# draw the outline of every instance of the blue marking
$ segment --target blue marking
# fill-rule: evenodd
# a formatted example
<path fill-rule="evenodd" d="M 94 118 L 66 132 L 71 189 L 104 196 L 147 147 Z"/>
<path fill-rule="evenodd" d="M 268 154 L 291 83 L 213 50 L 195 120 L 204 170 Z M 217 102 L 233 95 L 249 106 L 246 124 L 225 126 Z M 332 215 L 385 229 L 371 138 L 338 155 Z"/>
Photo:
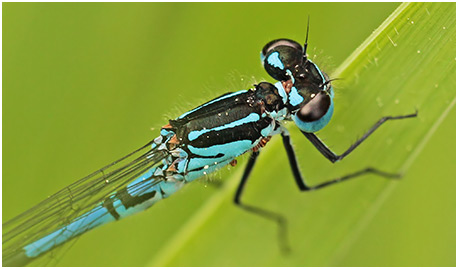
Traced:
<path fill-rule="evenodd" d="M 279 57 L 279 52 L 274 52 L 268 56 L 267 62 L 271 65 L 275 67 L 283 70 L 284 68 L 284 66 L 282 62 Z"/>
<path fill-rule="evenodd" d="M 204 169 L 196 171 L 191 171 L 186 174 L 185 178 L 186 182 L 190 182 L 194 180 L 203 176 L 204 175 L 209 174 L 222 167 L 225 166 L 231 162 L 233 158 L 231 158 L 225 161 L 221 162 L 220 162 L 215 165 L 209 166 L 209 168 L 204 170 Z"/>
<path fill-rule="evenodd" d="M 208 102 L 200 106 L 185 113 L 178 117 L 178 119 L 181 119 L 185 117 L 191 113 L 200 109 L 213 103 L 229 98 L 236 95 L 242 94 L 248 91 L 249 90 L 243 90 L 224 95 L 214 100 Z"/>
<path fill-rule="evenodd" d="M 117 213 L 119 214 L 120 218 L 124 218 L 143 211 L 150 207 L 155 203 L 163 198 L 160 192 L 158 185 L 152 185 L 152 182 L 148 182 L 146 186 L 140 186 L 137 188 L 141 189 L 142 193 L 138 195 L 140 195 L 151 192 L 156 191 L 156 193 L 154 197 L 148 200 L 146 200 L 141 203 L 126 209 L 122 203 L 119 199 L 114 201 L 113 203 L 113 207 L 115 208 Z"/>
<path fill-rule="evenodd" d="M 285 90 L 284 89 L 282 84 L 280 81 L 274 84 L 274 85 L 278 90 L 279 94 L 282 98 L 283 103 L 286 104 L 287 102 L 288 97 Z"/>
<path fill-rule="evenodd" d="M 319 119 L 315 121 L 311 122 L 304 122 L 299 119 L 296 114 L 293 115 L 293 119 L 295 123 L 302 131 L 311 133 L 316 132 L 320 130 L 326 126 L 329 122 L 333 114 L 334 106 L 333 101 L 331 98 L 331 103 L 329 108 L 325 115 Z"/>
<path fill-rule="evenodd" d="M 174 132 L 169 130 L 163 129 L 162 128 L 160 133 L 161 135 L 166 137 L 172 133 Z"/>
<path fill-rule="evenodd" d="M 184 180 L 184 176 L 180 174 L 175 174 L 174 173 L 173 178 L 178 181 L 183 181 Z"/>
<path fill-rule="evenodd" d="M 179 152 L 179 158 L 183 158 L 182 159 L 189 157 L 188 156 L 187 152 L 181 149 Z"/>
<path fill-rule="evenodd" d="M 261 134 L 264 138 L 265 137 L 269 136 L 272 132 L 274 128 L 275 124 L 276 123 L 273 123 L 261 130 Z"/>
<path fill-rule="evenodd" d="M 224 154 L 227 158 L 231 158 L 236 157 L 244 153 L 253 147 L 254 147 L 253 143 L 249 140 L 239 140 L 241 141 L 236 141 L 229 143 L 218 145 L 213 146 L 206 148 L 199 148 L 189 145 L 188 148 L 192 153 L 202 156 L 215 156 L 220 153 Z"/>
<path fill-rule="evenodd" d="M 153 175 L 153 172 L 158 168 L 156 167 L 149 169 L 148 171 L 141 176 L 136 179 L 132 182 L 127 185 L 127 192 L 132 196 L 137 196 L 143 194 L 138 192 L 143 191 L 145 190 L 143 188 L 139 188 L 138 186 L 143 183 L 144 185 L 145 180 L 149 178 Z M 151 182 L 151 179 L 150 179 L 145 182 Z"/>
<path fill-rule="evenodd" d="M 300 94 L 299 96 L 298 91 L 294 85 L 291 89 L 291 92 L 289 94 L 289 102 L 292 106 L 296 106 L 303 102 L 304 100 L 304 99 Z"/>
<path fill-rule="evenodd" d="M 278 111 L 273 111 L 269 113 L 269 116 L 276 120 L 281 120 L 285 119 L 285 118 L 288 113 L 286 108 L 284 108 Z"/>
<path fill-rule="evenodd" d="M 186 163 L 186 159 L 182 159 L 178 161 L 177 166 L 177 170 L 180 174 L 181 173 L 185 171 Z"/>
<path fill-rule="evenodd" d="M 155 185 L 155 181 L 154 179 L 150 179 L 148 180 L 144 180 L 138 183 L 127 188 L 127 191 L 129 195 L 134 196 L 140 196 L 146 193 L 147 193 L 151 192 Z"/>
<path fill-rule="evenodd" d="M 295 79 L 292 73 L 288 68 L 286 71 L 286 72 L 294 85 L 295 82 Z"/>
<path fill-rule="evenodd" d="M 165 194 L 164 193 L 163 198 L 167 198 L 178 190 L 183 186 L 184 182 L 164 182 L 164 181 L 160 183 L 160 186 L 162 190 Z"/>
<path fill-rule="evenodd" d="M 53 247 L 59 245 L 80 234 L 86 231 L 96 227 L 102 224 L 115 220 L 113 216 L 108 213 L 107 209 L 101 206 L 98 206 L 85 214 L 81 216 L 74 221 L 68 225 L 24 247 L 25 254 L 29 257 L 36 257 L 45 252 L 49 250 Z"/>
<path fill-rule="evenodd" d="M 238 120 L 231 123 L 225 124 L 225 125 L 209 129 L 205 129 L 197 131 L 192 131 L 188 134 L 188 138 L 191 142 L 192 141 L 196 139 L 203 134 L 204 134 L 211 131 L 216 131 L 223 130 L 229 128 L 231 128 L 242 125 L 246 123 L 255 122 L 259 120 L 260 116 L 256 113 L 251 113 L 246 117 Z"/>
<path fill-rule="evenodd" d="M 206 165 L 211 166 L 215 165 L 215 161 L 217 163 L 227 160 L 228 157 L 224 156 L 217 158 L 200 158 L 194 157 L 196 158 L 191 158 L 188 163 L 187 170 L 194 170 L 196 169 L 205 167 Z"/>

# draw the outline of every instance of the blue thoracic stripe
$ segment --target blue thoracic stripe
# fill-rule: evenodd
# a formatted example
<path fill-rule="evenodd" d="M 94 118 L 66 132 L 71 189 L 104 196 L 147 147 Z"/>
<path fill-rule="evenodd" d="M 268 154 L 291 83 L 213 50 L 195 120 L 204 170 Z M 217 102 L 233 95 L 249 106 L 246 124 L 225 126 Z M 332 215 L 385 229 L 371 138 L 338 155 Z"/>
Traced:
<path fill-rule="evenodd" d="M 200 106 L 185 113 L 178 117 L 178 119 L 181 119 L 198 110 L 209 105 L 214 103 L 231 97 L 237 95 L 247 92 L 247 90 L 243 90 L 232 93 L 228 93 L 215 99 L 204 104 Z"/>
<path fill-rule="evenodd" d="M 227 124 L 217 127 L 209 129 L 204 129 L 196 131 L 192 131 L 188 134 L 188 138 L 191 142 L 192 141 L 196 139 L 203 134 L 207 133 L 211 131 L 218 131 L 231 128 L 242 125 L 247 123 L 259 121 L 260 117 L 257 113 L 251 113 L 246 117 Z"/>
<path fill-rule="evenodd" d="M 240 155 L 255 146 L 252 141 L 248 140 L 239 140 L 241 141 L 236 141 L 229 143 L 211 146 L 206 148 L 197 148 L 190 145 L 188 147 L 190 151 L 194 154 L 202 156 L 214 156 L 219 153 L 223 153 L 226 157 L 235 157 Z"/>
<path fill-rule="evenodd" d="M 211 131 L 197 138 L 189 143 L 189 147 L 190 146 L 203 149 L 207 148 L 211 148 L 216 145 L 222 145 L 231 143 L 237 141 L 242 141 L 247 140 L 253 143 L 258 140 L 262 137 L 261 130 L 271 124 L 273 120 L 269 117 L 264 117 L 257 120 L 259 121 L 246 123 L 242 125 L 236 126 L 228 129 L 224 129 L 219 131 Z M 213 155 L 220 153 L 227 154 L 225 151 L 215 151 Z M 239 153 L 239 155 L 250 149 L 248 147 Z"/>

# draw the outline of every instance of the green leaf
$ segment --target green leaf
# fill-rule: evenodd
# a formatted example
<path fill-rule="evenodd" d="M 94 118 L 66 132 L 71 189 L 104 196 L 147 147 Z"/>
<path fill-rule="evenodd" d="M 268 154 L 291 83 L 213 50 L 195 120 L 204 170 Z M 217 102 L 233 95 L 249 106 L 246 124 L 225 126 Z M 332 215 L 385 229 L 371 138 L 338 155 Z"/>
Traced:
<path fill-rule="evenodd" d="M 269 79 L 259 63 L 259 50 L 271 39 L 285 37 L 300 41 L 305 39 L 307 15 L 311 16 L 309 54 L 320 67 L 334 78 L 343 78 L 334 82 L 336 93 L 334 119 L 319 135 L 336 153 L 341 153 L 381 116 L 411 113 L 418 108 L 419 118 L 388 123 L 341 163 L 332 165 L 299 133 L 293 124 L 288 125 L 303 173 L 310 184 L 316 184 L 370 165 L 387 171 L 406 173 L 402 181 L 391 182 L 374 176 L 368 176 L 313 193 L 300 193 L 295 185 L 281 142 L 276 137 L 264 149 L 245 191 L 243 201 L 285 214 L 289 221 L 289 236 L 293 251 L 290 256 L 282 256 L 277 245 L 276 226 L 270 222 L 243 211 L 232 204 L 232 197 L 242 173 L 245 157 L 239 158 L 239 167 L 215 174 L 226 184 L 220 189 L 206 186 L 205 180 L 194 183 L 143 213 L 96 229 L 67 244 L 68 251 L 56 251 L 49 256 L 63 266 L 136 266 L 147 265 L 228 266 L 387 265 L 450 266 L 455 264 L 455 121 L 453 112 L 455 108 L 455 3 L 402 4 L 348 59 L 344 60 L 399 4 L 394 3 L 23 3 L 3 3 L 3 126 L 2 216 L 5 221 L 24 211 L 65 186 L 133 150 L 156 136 L 159 128 L 171 118 L 225 92 L 249 88 L 253 83 Z M 340 67 L 332 73 L 333 66 L 341 62 Z"/>
<path fill-rule="evenodd" d="M 387 123 L 350 156 L 337 165 L 331 165 L 315 150 L 301 141 L 302 137 L 295 131 L 293 135 L 302 169 L 311 185 L 370 166 L 392 172 L 397 172 L 408 175 L 410 168 L 447 115 L 454 112 L 455 104 L 455 4 L 404 3 L 345 61 L 331 76 L 345 79 L 337 84 L 336 114 L 329 126 L 318 134 L 338 153 L 343 152 L 353 141 L 383 115 L 402 115 L 419 111 L 419 118 Z M 241 175 L 242 167 L 232 176 L 224 188 L 208 200 L 201 208 L 167 243 L 148 265 L 163 266 L 310 266 L 341 265 L 344 258 L 393 191 L 401 184 L 411 183 L 416 179 L 404 178 L 405 182 L 391 181 L 371 175 L 364 176 L 357 180 L 312 193 L 299 193 L 295 188 L 280 141 L 276 139 L 262 151 L 261 158 L 246 189 L 243 199 L 246 203 L 256 205 L 284 214 L 290 221 L 290 234 L 293 252 L 290 256 L 282 256 L 275 243 L 276 237 L 274 224 L 235 208 L 231 202 L 231 197 Z M 378 234 L 379 237 L 389 236 L 396 240 L 394 234 Z M 367 265 L 373 265 L 362 257 L 360 263 Z M 449 236 L 454 236 L 452 231 L 448 229 Z"/>

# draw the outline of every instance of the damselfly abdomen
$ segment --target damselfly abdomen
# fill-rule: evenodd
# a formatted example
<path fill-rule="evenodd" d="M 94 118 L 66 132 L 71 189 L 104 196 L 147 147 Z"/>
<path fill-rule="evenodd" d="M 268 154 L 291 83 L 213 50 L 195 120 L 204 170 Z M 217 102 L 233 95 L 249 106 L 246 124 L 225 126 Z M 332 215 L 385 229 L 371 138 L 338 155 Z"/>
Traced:
<path fill-rule="evenodd" d="M 257 83 L 252 89 L 224 94 L 182 115 L 163 126 L 158 137 L 132 153 L 63 189 L 28 211 L 3 224 L 3 265 L 23 265 L 86 232 L 100 225 L 117 220 L 144 210 L 158 201 L 171 195 L 187 183 L 229 164 L 235 164 L 235 158 L 250 151 L 251 156 L 234 198 L 235 205 L 259 215 L 278 222 L 282 249 L 287 250 L 286 236 L 282 234 L 285 230 L 285 221 L 281 215 L 257 207 L 245 205 L 241 200 L 244 186 L 261 150 L 274 135 L 281 134 L 297 186 L 303 191 L 314 190 L 367 173 L 373 173 L 386 177 L 394 177 L 398 175 L 382 172 L 372 168 L 366 168 L 351 174 L 314 186 L 307 185 L 302 178 L 284 121 L 294 121 L 306 138 L 331 162 L 339 161 L 350 153 L 384 122 L 388 120 L 415 117 L 416 114 L 382 118 L 360 139 L 341 155 L 334 154 L 314 133 L 326 126 L 332 116 L 334 108 L 334 92 L 329 77 L 306 57 L 307 40 L 304 46 L 290 39 L 280 39 L 269 42 L 263 49 L 261 55 L 265 69 L 277 82 L 273 84 L 266 82 Z"/>

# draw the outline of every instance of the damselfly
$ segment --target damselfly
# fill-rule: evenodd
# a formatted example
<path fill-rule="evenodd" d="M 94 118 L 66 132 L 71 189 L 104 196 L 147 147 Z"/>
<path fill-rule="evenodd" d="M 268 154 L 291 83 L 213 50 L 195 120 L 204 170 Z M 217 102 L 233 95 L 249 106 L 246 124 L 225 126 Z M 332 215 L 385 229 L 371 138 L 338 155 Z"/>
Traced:
<path fill-rule="evenodd" d="M 183 114 L 162 127 L 160 135 L 137 150 L 68 186 L 24 213 L 3 224 L 3 265 L 24 265 L 90 230 L 103 224 L 121 219 L 144 210 L 160 200 L 171 195 L 186 184 L 229 164 L 234 165 L 238 156 L 250 152 L 250 157 L 234 197 L 234 203 L 243 209 L 278 223 L 281 248 L 287 251 L 284 217 L 274 212 L 244 204 L 241 199 L 244 187 L 262 149 L 274 135 L 282 135 L 283 142 L 296 183 L 301 191 L 315 190 L 371 172 L 383 177 L 397 177 L 397 175 L 383 172 L 373 168 L 368 168 L 313 186 L 306 184 L 302 178 L 284 121 L 293 121 L 308 140 L 331 162 L 339 161 L 349 154 L 386 121 L 415 117 L 417 113 L 408 115 L 382 118 L 360 139 L 339 156 L 330 150 L 314 133 L 326 126 L 332 117 L 334 108 L 332 80 L 307 57 L 307 37 L 304 46 L 292 40 L 286 39 L 273 40 L 263 47 L 261 54 L 262 63 L 268 74 L 278 81 L 274 84 L 262 81 L 250 89 L 225 94 Z"/>

